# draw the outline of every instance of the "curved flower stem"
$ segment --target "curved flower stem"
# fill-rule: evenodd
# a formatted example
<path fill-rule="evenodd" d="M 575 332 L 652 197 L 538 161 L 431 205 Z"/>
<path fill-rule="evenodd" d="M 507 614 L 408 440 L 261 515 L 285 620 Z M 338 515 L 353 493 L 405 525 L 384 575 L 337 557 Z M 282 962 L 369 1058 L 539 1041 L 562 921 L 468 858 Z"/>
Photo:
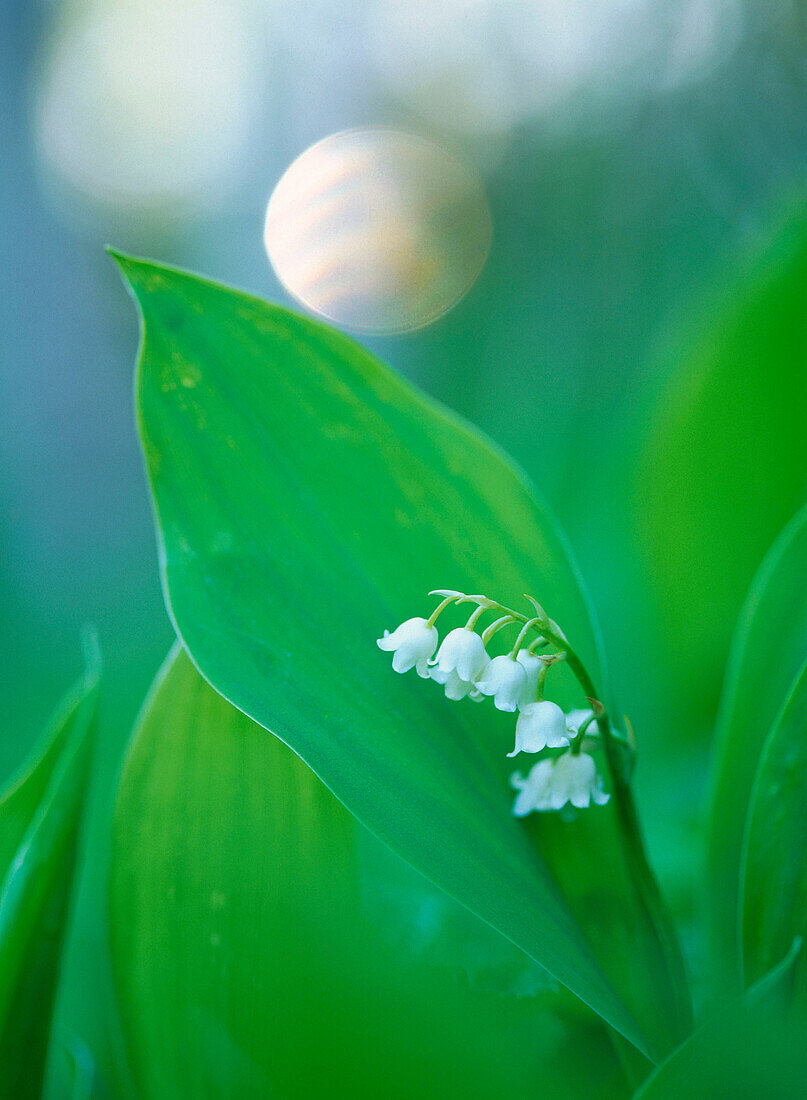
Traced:
<path fill-rule="evenodd" d="M 579 755 L 582 749 L 586 736 L 587 731 L 590 725 L 596 721 L 596 717 L 592 714 L 581 723 L 571 744 L 570 750 L 573 755 Z"/>
<path fill-rule="evenodd" d="M 497 632 L 507 626 L 514 621 L 513 616 L 508 613 L 486 627 L 481 636 L 485 646 Z"/>
<path fill-rule="evenodd" d="M 450 595 L 443 599 L 434 610 L 427 621 L 427 627 L 432 627 L 441 613 L 452 603 L 459 602 L 456 594 Z"/>
<path fill-rule="evenodd" d="M 652 927 L 671 982 L 676 1013 L 675 1026 L 680 1041 L 692 1030 L 693 1019 L 689 987 L 681 951 L 670 915 L 664 902 L 656 879 L 647 859 L 632 791 L 620 767 L 619 752 L 611 727 L 608 715 L 604 708 L 594 706 L 595 716 L 611 778 L 615 807 L 626 860 L 637 894 Z M 568 643 L 557 640 L 545 631 L 553 642 L 565 649 L 567 662 L 589 700 L 597 700 L 598 696 L 594 685 L 581 660 Z"/>
<path fill-rule="evenodd" d="M 469 630 L 473 630 L 480 617 L 485 613 L 487 609 L 479 605 L 471 614 L 465 625 L 465 629 Z"/>
<path fill-rule="evenodd" d="M 525 623 L 522 629 L 519 633 L 513 646 L 511 652 L 511 656 L 516 656 L 521 647 L 524 640 L 529 631 L 536 626 L 542 620 L 534 618 Z"/>
<path fill-rule="evenodd" d="M 544 700 L 545 685 L 550 665 L 547 663 L 542 663 L 541 669 L 539 670 L 536 687 L 536 701 L 540 702 Z"/>
<path fill-rule="evenodd" d="M 656 879 L 647 859 L 632 791 L 620 765 L 618 743 L 611 728 L 609 716 L 599 700 L 599 695 L 591 678 L 581 659 L 553 622 L 547 617 L 529 617 L 482 596 L 487 608 L 511 616 L 513 620 L 525 624 L 524 634 L 529 628 L 526 624 L 533 624 L 550 643 L 565 654 L 565 659 L 587 698 L 592 701 L 595 717 L 611 779 L 615 809 L 625 858 L 637 897 L 645 912 L 656 939 L 671 984 L 675 1014 L 674 1025 L 678 1041 L 691 1032 L 693 1022 L 691 999 L 683 959 L 671 917 L 664 902 Z M 539 614 L 546 616 L 542 608 L 531 599 Z M 464 597 L 476 601 L 477 597 Z"/>

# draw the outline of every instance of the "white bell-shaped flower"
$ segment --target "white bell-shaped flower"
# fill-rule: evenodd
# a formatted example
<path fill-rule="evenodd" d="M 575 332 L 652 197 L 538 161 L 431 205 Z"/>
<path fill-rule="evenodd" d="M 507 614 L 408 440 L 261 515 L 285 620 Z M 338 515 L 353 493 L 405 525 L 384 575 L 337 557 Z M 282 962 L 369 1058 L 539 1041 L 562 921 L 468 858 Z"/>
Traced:
<path fill-rule="evenodd" d="M 376 641 L 380 649 L 393 652 L 392 667 L 396 672 L 403 673 L 415 667 L 422 678 L 429 678 L 428 662 L 436 650 L 439 638 L 437 629 L 422 618 L 416 617 L 405 621 L 391 633 L 385 631 L 383 637 Z"/>
<path fill-rule="evenodd" d="M 431 675 L 437 682 L 446 683 L 450 674 L 454 672 L 460 681 L 464 681 L 471 685 L 482 672 L 490 660 L 481 637 L 474 631 L 465 627 L 460 627 L 451 631 L 441 643 Z"/>
<path fill-rule="evenodd" d="M 447 672 L 442 672 L 437 668 L 432 667 L 429 671 L 430 677 L 440 684 L 444 685 L 446 698 L 453 700 L 460 700 L 476 690 L 473 683 L 462 679 L 454 669 Z"/>
<path fill-rule="evenodd" d="M 593 718 L 593 711 L 589 709 L 574 709 L 567 713 L 565 719 L 566 728 L 571 738 L 576 737 L 581 725 L 589 719 Z"/>
<path fill-rule="evenodd" d="M 602 778 L 598 775 L 594 759 L 586 753 L 577 754 L 567 753 L 555 760 L 551 788 L 551 801 L 554 809 L 560 809 L 567 801 L 577 808 L 586 808 L 592 802 L 598 805 L 602 805 L 608 802 L 610 796 L 603 791 Z"/>
<path fill-rule="evenodd" d="M 569 745 L 566 733 L 566 717 L 561 707 L 552 701 L 545 700 L 540 702 L 534 702 L 522 708 L 516 723 L 516 737 L 514 750 L 506 755 L 511 758 L 520 752 L 535 753 L 545 748 L 557 748 Z"/>
<path fill-rule="evenodd" d="M 517 660 L 525 670 L 526 676 L 526 683 L 523 695 L 518 707 L 522 710 L 536 701 L 538 682 L 543 663 L 539 658 L 525 649 L 520 649 L 517 654 Z"/>
<path fill-rule="evenodd" d="M 514 803 L 513 812 L 516 816 L 522 817 L 531 812 L 547 812 L 560 810 L 568 803 L 577 808 L 587 808 L 591 803 L 602 805 L 608 801 L 610 796 L 603 791 L 601 776 L 597 774 L 595 762 L 592 757 L 584 753 L 576 754 L 566 753 L 558 758 L 541 760 L 530 771 L 525 778 L 519 771 L 510 776 L 511 785 L 519 791 Z"/>
<path fill-rule="evenodd" d="M 514 816 L 522 817 L 534 811 L 545 812 L 554 809 L 551 800 L 551 790 L 553 774 L 553 762 L 550 758 L 538 762 L 530 771 L 525 778 L 520 771 L 513 773 L 510 777 L 510 784 L 519 792 L 514 802 L 513 809 Z"/>
<path fill-rule="evenodd" d="M 524 693 L 527 675 L 523 666 L 511 655 L 501 655 L 492 659 L 475 682 L 476 687 L 483 695 L 492 696 L 497 709 L 507 712 L 515 711 Z"/>

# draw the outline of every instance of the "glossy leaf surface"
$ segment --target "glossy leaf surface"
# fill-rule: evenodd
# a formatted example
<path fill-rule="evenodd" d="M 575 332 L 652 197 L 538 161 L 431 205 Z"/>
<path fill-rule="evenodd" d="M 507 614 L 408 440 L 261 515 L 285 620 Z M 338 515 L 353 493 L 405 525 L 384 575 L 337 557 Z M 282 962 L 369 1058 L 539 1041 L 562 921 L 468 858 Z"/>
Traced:
<path fill-rule="evenodd" d="M 738 923 L 741 853 L 754 780 L 764 743 L 794 680 L 807 655 L 807 509 L 800 511 L 775 542 L 760 569 L 742 611 L 730 655 L 715 738 L 715 752 L 708 839 L 708 894 L 710 930 L 718 987 L 734 993 L 740 990 Z"/>
<path fill-rule="evenodd" d="M 176 650 L 158 677 L 125 762 L 114 819 L 111 891 L 113 960 L 122 1018 L 142 1100 L 315 1096 L 412 1098 L 543 1094 L 585 1098 L 625 1096 L 626 1090 L 604 1025 L 509 942 L 432 885 L 361 827 L 295 754 L 209 688 L 182 650 Z"/>
<path fill-rule="evenodd" d="M 753 981 L 766 972 L 796 938 L 807 939 L 807 733 L 807 661 L 807 656 L 770 733 L 760 760 L 749 812 L 743 861 L 742 940 L 745 981 Z M 800 1010 L 807 1013 L 807 970 L 802 952 L 794 964 L 793 993 Z"/>
<path fill-rule="evenodd" d="M 3 875 L 0 896 L 0 1095 L 19 1099 L 39 1097 L 43 1079 L 52 1012 L 73 879 L 77 842 L 92 755 L 98 688 L 99 667 L 91 666 L 58 710 L 31 763 L 27 765 L 0 798 L 0 863 Z"/>
<path fill-rule="evenodd" d="M 807 217 L 803 205 L 788 213 L 753 253 L 738 257 L 723 285 L 702 310 L 701 321 L 684 335 L 660 365 L 662 383 L 645 419 L 648 425 L 634 483 L 636 504 L 635 521 L 649 582 L 647 592 L 657 611 L 657 628 L 671 676 L 694 699 L 711 698 L 740 604 L 761 560 L 774 538 L 807 497 L 807 331 Z"/>
<path fill-rule="evenodd" d="M 796 1100 L 803 1095 L 807 1069 L 807 1052 L 804 1045 L 806 1017 L 789 1013 L 786 1006 L 793 966 L 801 954 L 801 944 L 796 940 L 782 961 L 752 987 L 709 1019 L 656 1070 L 635 1095 L 634 1100 L 714 1100 L 725 1097 L 734 1100 Z"/>
<path fill-rule="evenodd" d="M 519 823 L 512 816 L 507 753 L 513 741 L 513 721 L 488 705 L 449 704 L 435 684 L 393 674 L 375 642 L 383 630 L 434 605 L 424 594 L 433 587 L 481 591 L 513 604 L 527 591 L 544 601 L 602 685 L 597 637 L 564 541 L 520 474 L 478 433 L 420 395 L 349 339 L 292 313 L 170 268 L 118 258 L 143 312 L 143 332 L 138 383 L 140 429 L 156 506 L 170 611 L 193 660 L 214 688 L 289 744 L 362 822 L 421 872 L 507 936 L 642 1049 L 667 1050 L 677 1038 L 676 999 L 622 861 L 612 807 L 595 809 L 574 822 Z M 553 674 L 552 694 L 563 704 L 586 704 L 564 668 Z"/>

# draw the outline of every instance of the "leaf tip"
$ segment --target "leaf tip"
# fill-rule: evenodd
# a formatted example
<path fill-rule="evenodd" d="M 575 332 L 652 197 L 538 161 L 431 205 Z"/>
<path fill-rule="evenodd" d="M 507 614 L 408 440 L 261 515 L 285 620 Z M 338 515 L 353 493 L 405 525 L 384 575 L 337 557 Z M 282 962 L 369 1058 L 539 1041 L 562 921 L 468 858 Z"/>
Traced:
<path fill-rule="evenodd" d="M 153 266 L 148 260 L 132 256 L 121 251 L 110 245 L 105 245 L 105 252 L 114 261 L 130 289 L 135 290 L 138 282 L 142 280 L 142 274 L 147 269 Z M 137 279 L 139 274 L 141 278 Z"/>
<path fill-rule="evenodd" d="M 142 309 L 139 291 L 142 278 L 138 278 L 138 269 L 146 266 L 144 262 L 126 254 L 107 244 L 105 251 L 115 263 L 123 280 L 125 286 L 134 299 L 138 309 Z"/>
<path fill-rule="evenodd" d="M 104 250 L 109 257 L 113 260 L 123 275 L 128 279 L 131 272 L 139 266 L 141 266 L 146 262 L 122 251 L 111 245 L 105 245 Z"/>

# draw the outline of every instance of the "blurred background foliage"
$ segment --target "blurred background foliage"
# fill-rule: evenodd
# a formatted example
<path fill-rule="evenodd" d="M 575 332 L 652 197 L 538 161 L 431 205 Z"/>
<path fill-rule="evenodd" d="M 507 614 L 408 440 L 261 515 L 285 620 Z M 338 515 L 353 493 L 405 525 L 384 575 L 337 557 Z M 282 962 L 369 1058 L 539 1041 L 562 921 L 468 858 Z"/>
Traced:
<path fill-rule="evenodd" d="M 3 706 L 2 773 L 16 767 L 79 662 L 79 627 L 89 620 L 98 626 L 108 667 L 87 850 L 56 1031 L 70 1050 L 116 1044 L 105 957 L 103 879 L 113 783 L 134 715 L 172 637 L 160 594 L 148 501 L 133 427 L 131 376 L 137 321 L 102 244 L 158 256 L 281 301 L 290 301 L 267 261 L 261 236 L 267 201 L 281 173 L 312 142 L 352 126 L 387 125 L 420 133 L 465 157 L 485 187 L 494 227 L 489 259 L 467 297 L 431 328 L 366 340 L 388 362 L 486 430 L 528 470 L 571 537 L 602 622 L 617 695 L 641 739 L 637 789 L 652 854 L 680 920 L 692 916 L 700 852 L 695 839 L 722 668 L 741 599 L 765 550 L 805 497 L 807 222 L 804 207 L 807 136 L 807 13 L 799 0 L 568 0 L 453 0 L 442 2 L 239 0 L 1 0 L 0 5 L 0 207 L 5 261 L 0 272 L 0 461 Z"/>

